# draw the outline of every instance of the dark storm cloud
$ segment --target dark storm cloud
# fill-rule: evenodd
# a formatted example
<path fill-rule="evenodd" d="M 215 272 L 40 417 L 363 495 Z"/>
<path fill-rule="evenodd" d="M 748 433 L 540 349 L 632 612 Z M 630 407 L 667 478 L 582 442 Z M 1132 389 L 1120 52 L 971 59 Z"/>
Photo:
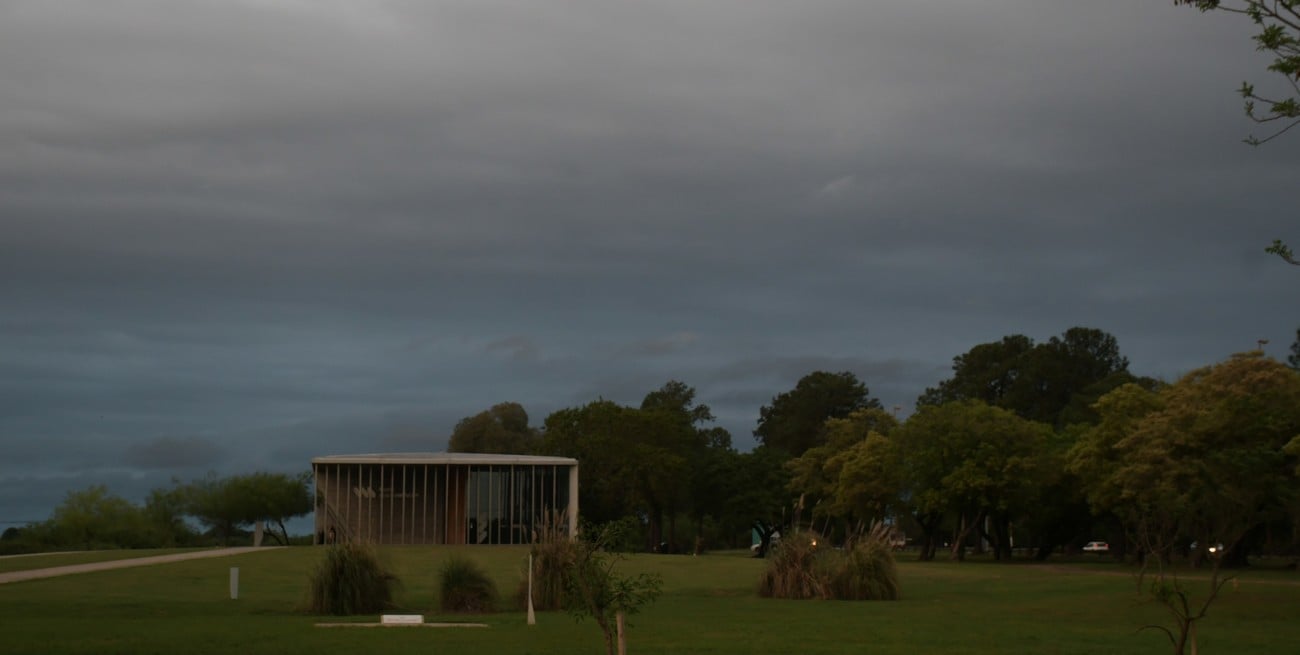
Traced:
<path fill-rule="evenodd" d="M 40 474 L 39 481 L 0 483 L 0 502 L 47 512 L 55 491 L 106 479 L 138 493 L 187 464 L 184 443 L 215 445 L 219 472 L 304 469 L 317 454 L 440 449 L 457 420 L 509 399 L 524 404 L 536 425 L 551 411 L 602 397 L 633 404 L 671 378 L 691 384 L 743 447 L 761 406 L 812 370 L 853 371 L 887 407 L 908 410 L 918 393 L 947 376 L 953 355 L 1012 332 L 1044 340 L 1078 324 L 1112 331 L 1137 372 L 1170 378 L 1268 338 L 1280 354 L 1294 333 L 1294 273 L 1259 251 L 1274 238 L 1291 236 L 1296 140 L 1247 149 L 1238 140 L 1251 130 L 1232 91 L 1246 78 L 1269 84 L 1246 22 L 1151 2 L 862 3 L 854 0 L 613 3 L 604 2 L 195 0 L 21 1 L 0 4 L 0 313 L 1 481 Z"/>

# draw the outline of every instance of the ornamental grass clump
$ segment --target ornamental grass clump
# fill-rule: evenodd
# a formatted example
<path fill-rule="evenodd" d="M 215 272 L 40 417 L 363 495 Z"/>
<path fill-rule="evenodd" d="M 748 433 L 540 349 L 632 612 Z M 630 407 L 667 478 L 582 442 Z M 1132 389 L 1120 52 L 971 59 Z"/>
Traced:
<path fill-rule="evenodd" d="M 445 612 L 474 613 L 495 612 L 498 596 L 497 590 L 486 572 L 472 560 L 458 556 L 451 556 L 442 565 L 439 576 L 440 602 L 440 609 Z"/>
<path fill-rule="evenodd" d="M 888 538 L 888 530 L 879 525 L 866 534 L 839 549 L 821 547 L 813 536 L 806 533 L 795 535 L 783 541 L 770 555 L 768 567 L 760 579 L 759 594 L 764 597 L 792 599 L 859 600 L 896 600 L 900 595 L 897 567 Z"/>
<path fill-rule="evenodd" d="M 561 521 L 561 516 L 547 518 L 535 532 L 530 550 L 532 565 L 532 598 L 534 608 L 538 611 L 552 611 L 566 609 L 566 600 L 572 585 L 572 578 L 578 558 L 578 545 L 568 534 L 566 524 Z M 526 571 L 517 589 L 516 600 L 520 609 L 527 609 L 529 585 Z"/>
<path fill-rule="evenodd" d="M 310 574 L 309 611 L 315 614 L 348 615 L 377 613 L 391 607 L 394 589 L 400 585 L 398 579 L 381 564 L 374 548 L 368 544 L 345 543 L 330 546 L 326 549 L 324 558 Z"/>
<path fill-rule="evenodd" d="M 832 581 L 832 597 L 841 600 L 896 600 L 900 594 L 897 565 L 890 545 L 886 539 L 867 537 L 847 547 L 842 553 L 838 553 L 840 561 L 834 566 L 835 576 Z"/>
<path fill-rule="evenodd" d="M 768 555 L 768 566 L 760 578 L 759 595 L 765 597 L 789 599 L 807 599 L 823 597 L 822 576 L 818 570 L 818 555 L 816 541 L 807 533 L 798 533 L 783 540 L 778 547 L 771 549 Z"/>

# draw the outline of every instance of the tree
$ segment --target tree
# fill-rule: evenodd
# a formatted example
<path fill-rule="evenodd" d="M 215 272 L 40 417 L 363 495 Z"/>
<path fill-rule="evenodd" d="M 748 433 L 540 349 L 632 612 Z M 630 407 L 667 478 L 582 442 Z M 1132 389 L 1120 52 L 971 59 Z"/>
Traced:
<path fill-rule="evenodd" d="M 1296 258 L 1292 250 L 1284 242 L 1279 239 L 1275 239 L 1271 245 L 1265 248 L 1266 253 L 1277 255 L 1286 262 L 1292 265 L 1300 266 L 1300 259 Z"/>
<path fill-rule="evenodd" d="M 702 404 L 696 405 L 694 401 L 696 393 L 694 388 L 682 382 L 675 380 L 671 380 L 658 389 L 647 394 L 642 401 L 640 408 L 645 411 L 653 411 L 660 410 L 678 414 L 691 425 L 712 422 L 715 418 L 708 406 Z"/>
<path fill-rule="evenodd" d="M 832 464 L 838 471 L 832 508 L 836 512 L 855 518 L 860 526 L 868 526 L 884 521 L 901 508 L 903 487 L 897 443 L 880 432 L 872 431 L 865 438 L 834 458 Z"/>
<path fill-rule="evenodd" d="M 846 461 L 845 453 L 867 440 L 870 434 L 887 434 L 898 426 L 898 420 L 880 408 L 865 408 L 856 410 L 844 418 L 831 418 L 826 420 L 822 429 L 826 442 L 808 449 L 802 455 L 787 462 L 785 466 L 791 475 L 789 490 L 804 499 L 805 507 L 811 507 L 812 521 L 823 520 L 828 528 L 832 519 L 847 518 L 852 514 L 852 505 L 837 502 L 843 467 Z"/>
<path fill-rule="evenodd" d="M 1182 654 L 1189 645 L 1195 653 L 1195 627 L 1206 615 L 1226 579 L 1219 577 L 1222 563 L 1245 563 L 1246 538 L 1261 525 L 1296 513 L 1296 453 L 1290 451 L 1300 430 L 1300 374 L 1254 351 L 1190 373 L 1175 383 L 1154 393 L 1128 384 L 1103 397 L 1097 406 L 1103 418 L 1071 451 L 1071 465 L 1089 485 L 1089 496 L 1096 507 L 1113 509 L 1123 517 L 1128 531 L 1146 553 L 1138 578 L 1140 586 L 1149 563 L 1157 568 L 1151 596 L 1171 611 L 1175 627 L 1149 626 L 1168 635 L 1175 654 Z M 1212 571 L 1205 597 L 1195 602 L 1185 585 L 1166 572 L 1165 564 L 1176 547 L 1191 541 L 1203 545 L 1192 552 L 1193 565 L 1203 560 L 1205 544 L 1224 543 L 1228 552 L 1208 555 Z"/>
<path fill-rule="evenodd" d="M 1045 450 L 1051 430 L 1048 426 L 1024 419 L 1005 409 L 990 406 L 976 399 L 923 407 L 890 436 L 899 450 L 900 472 L 909 507 L 925 533 L 922 559 L 933 559 L 940 523 L 945 516 L 955 516 L 957 524 L 952 544 L 952 557 L 957 560 L 964 556 L 963 542 L 971 532 L 979 529 L 986 516 L 994 528 L 990 536 L 999 559 L 1010 556 L 1010 519 L 1034 503 L 1040 483 L 1042 463 L 1039 455 Z"/>
<path fill-rule="evenodd" d="M 658 544 L 661 540 L 664 517 L 682 506 L 690 489 L 692 466 L 690 456 L 699 442 L 699 433 L 679 414 L 661 409 L 643 410 L 618 405 L 610 401 L 598 400 L 583 407 L 559 410 L 546 418 L 541 450 L 547 454 L 573 457 L 582 461 L 584 474 L 580 492 L 580 505 L 589 521 L 608 522 L 630 514 L 646 517 L 650 544 Z"/>
<path fill-rule="evenodd" d="M 306 473 L 295 476 L 285 474 L 256 473 L 248 475 L 219 478 L 213 475 L 185 486 L 187 513 L 211 529 L 223 542 L 228 542 L 238 528 L 260 521 L 274 522 L 280 529 L 280 534 L 271 533 L 273 537 L 287 545 L 288 537 L 284 523 L 285 519 L 306 514 L 312 511 L 313 505 L 308 486 L 310 474 Z"/>
<path fill-rule="evenodd" d="M 1245 563 L 1242 540 L 1268 521 L 1288 516 L 1296 508 L 1295 459 L 1285 448 L 1300 432 L 1300 374 L 1257 352 L 1236 355 L 1224 362 L 1191 372 L 1174 384 L 1155 393 L 1126 386 L 1104 397 L 1098 405 L 1104 419 L 1071 452 L 1071 466 L 1085 478 L 1094 507 L 1113 508 L 1124 517 L 1134 538 L 1162 563 L 1176 545 L 1196 541 L 1201 544 L 1222 543 L 1228 547 L 1227 562 Z"/>
<path fill-rule="evenodd" d="M 94 485 L 84 490 L 69 492 L 61 503 L 54 511 L 43 531 L 53 547 L 71 547 L 89 550 L 97 548 L 136 548 L 154 545 L 155 535 L 140 509 L 126 500 L 109 492 L 105 485 Z"/>
<path fill-rule="evenodd" d="M 953 359 L 953 376 L 936 387 L 928 389 L 917 401 L 917 405 L 936 405 L 959 400 L 976 400 L 1013 411 L 1026 419 L 1061 426 L 1072 420 L 1087 420 L 1086 399 L 1096 397 L 1100 391 L 1133 379 L 1127 370 L 1128 360 L 1120 354 L 1118 343 L 1114 336 L 1094 328 L 1074 327 L 1044 343 L 1035 345 L 1031 339 L 1023 335 L 1010 335 L 997 342 L 980 344 Z"/>
<path fill-rule="evenodd" d="M 168 489 L 155 488 L 151 490 L 146 498 L 143 512 L 147 519 L 159 532 L 159 541 L 156 546 L 175 546 L 192 540 L 194 536 L 192 528 L 185 522 L 186 506 L 185 490 L 179 485 L 177 480 L 173 480 L 173 486 Z"/>
<path fill-rule="evenodd" d="M 859 409 L 881 407 L 879 400 L 869 397 L 867 387 L 850 372 L 831 373 L 819 371 L 807 375 L 799 380 L 794 389 L 774 397 L 770 406 L 765 405 L 761 409 L 757 427 L 753 433 L 763 445 L 794 457 L 800 456 L 810 448 L 825 443 L 824 424 L 828 418 L 842 418 Z"/>
<path fill-rule="evenodd" d="M 448 452 L 462 452 L 508 454 L 529 454 L 535 450 L 539 437 L 536 430 L 528 425 L 529 417 L 521 404 L 514 402 L 498 403 L 487 410 L 460 420 L 456 425 L 448 444 Z"/>
<path fill-rule="evenodd" d="M 619 558 L 607 553 L 612 545 L 622 540 L 615 526 L 608 525 L 601 528 L 589 527 L 583 531 L 586 537 L 576 542 L 572 572 L 568 577 L 569 612 L 578 618 L 591 617 L 602 631 L 607 655 L 626 653 L 626 616 L 637 613 L 642 605 L 652 603 L 661 594 L 662 578 L 656 574 L 641 573 L 634 575 L 621 574 L 615 569 Z"/>
<path fill-rule="evenodd" d="M 1220 11 L 1247 16 L 1258 28 L 1258 33 L 1253 37 L 1257 50 L 1269 52 L 1274 57 L 1267 70 L 1279 74 L 1290 88 L 1286 97 L 1271 98 L 1257 94 L 1253 84 L 1244 81 L 1239 91 L 1244 100 L 1246 115 L 1258 124 L 1278 124 L 1282 126 L 1263 139 L 1250 135 L 1244 140 L 1254 146 L 1274 139 L 1300 123 L 1300 38 L 1300 3 L 1293 0 L 1240 0 L 1226 3 L 1221 0 L 1175 0 L 1174 4 L 1194 6 L 1203 12 Z M 1261 110 L 1256 103 L 1260 103 L 1264 106 Z"/>

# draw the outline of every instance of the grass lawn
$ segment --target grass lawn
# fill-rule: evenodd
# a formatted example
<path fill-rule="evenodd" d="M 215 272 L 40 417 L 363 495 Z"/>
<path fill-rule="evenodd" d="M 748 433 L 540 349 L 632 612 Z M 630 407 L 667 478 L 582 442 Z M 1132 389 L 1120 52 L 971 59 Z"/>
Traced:
<path fill-rule="evenodd" d="M 664 576 L 664 596 L 632 621 L 629 650 L 635 653 L 908 653 L 1038 653 L 1053 654 L 1169 652 L 1164 636 L 1153 631 L 1135 632 L 1143 624 L 1164 620 L 1163 608 L 1137 599 L 1133 578 L 1119 565 L 1107 562 L 1043 565 L 901 561 L 903 599 L 896 602 L 777 601 L 758 598 L 753 591 L 763 562 L 736 554 L 697 556 L 637 555 L 622 563 L 629 571 L 654 571 Z M 301 547 L 217 558 L 0 585 L 0 653 L 189 653 L 536 653 L 602 653 L 600 630 L 589 620 L 579 623 L 566 614 L 539 613 L 537 626 L 526 626 L 524 612 L 513 611 L 483 616 L 448 616 L 435 613 L 437 564 L 451 552 L 467 555 L 492 572 L 503 595 L 513 595 L 527 556 L 521 547 L 400 547 L 383 549 L 382 555 L 404 581 L 399 610 L 426 614 L 426 619 L 488 622 L 487 629 L 330 629 L 313 627 L 317 621 L 336 620 L 299 613 L 308 572 L 323 551 Z M 1300 575 L 1277 571 L 1249 573 L 1235 588 L 1230 584 L 1199 632 L 1201 653 L 1274 654 L 1300 645 Z M 240 600 L 228 598 L 229 567 L 241 568 Z M 1205 582 L 1189 581 L 1199 593 Z"/>

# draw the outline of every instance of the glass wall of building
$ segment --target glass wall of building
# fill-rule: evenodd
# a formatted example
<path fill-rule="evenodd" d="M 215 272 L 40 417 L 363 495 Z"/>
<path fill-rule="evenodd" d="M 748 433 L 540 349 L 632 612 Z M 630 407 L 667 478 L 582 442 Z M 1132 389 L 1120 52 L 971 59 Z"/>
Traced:
<path fill-rule="evenodd" d="M 559 522 L 573 535 L 577 524 L 577 460 L 562 458 L 455 453 L 336 456 L 313 459 L 316 494 L 316 543 L 363 541 L 384 544 L 530 544 L 545 521 Z"/>

